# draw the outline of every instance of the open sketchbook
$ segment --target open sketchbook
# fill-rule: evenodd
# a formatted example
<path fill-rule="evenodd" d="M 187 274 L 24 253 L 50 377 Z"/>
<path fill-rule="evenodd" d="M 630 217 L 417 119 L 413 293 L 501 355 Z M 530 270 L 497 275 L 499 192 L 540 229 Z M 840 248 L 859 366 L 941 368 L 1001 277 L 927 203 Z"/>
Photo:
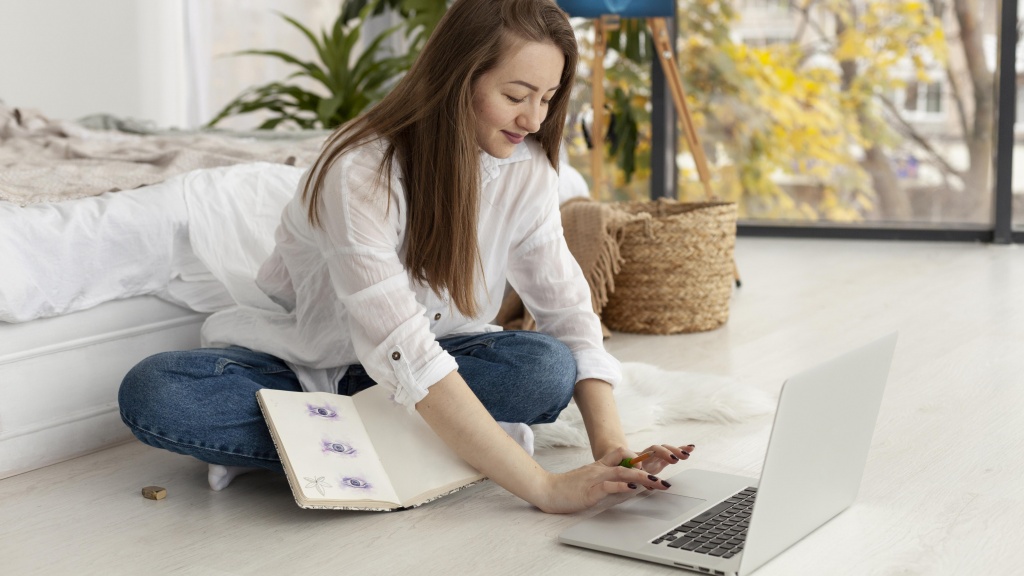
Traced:
<path fill-rule="evenodd" d="M 311 393 L 282 391 L 265 389 L 258 391 L 257 397 L 280 457 L 296 501 L 300 507 L 311 508 L 385 511 L 417 506 L 468 486 L 485 477 L 458 457 L 429 427 L 418 415 L 409 413 L 390 399 L 388 391 L 383 386 L 374 386 L 351 397 L 322 392 Z"/>

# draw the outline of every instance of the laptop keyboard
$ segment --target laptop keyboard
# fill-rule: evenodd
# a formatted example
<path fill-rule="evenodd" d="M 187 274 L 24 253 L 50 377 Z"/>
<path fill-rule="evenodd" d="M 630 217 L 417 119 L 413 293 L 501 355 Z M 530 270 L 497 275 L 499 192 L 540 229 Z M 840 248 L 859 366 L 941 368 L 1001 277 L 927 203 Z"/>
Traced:
<path fill-rule="evenodd" d="M 674 548 L 726 558 L 730 558 L 742 551 L 756 494 L 756 487 L 748 487 L 719 504 L 653 540 L 653 544 L 664 545 Z"/>

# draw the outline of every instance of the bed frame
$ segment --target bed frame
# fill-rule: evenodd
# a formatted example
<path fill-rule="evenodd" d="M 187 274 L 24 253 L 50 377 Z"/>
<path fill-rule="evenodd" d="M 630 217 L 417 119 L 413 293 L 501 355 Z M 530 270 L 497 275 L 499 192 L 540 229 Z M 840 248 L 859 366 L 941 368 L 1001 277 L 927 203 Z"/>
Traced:
<path fill-rule="evenodd" d="M 111 302 L 77 313 L 16 324 L 0 323 L 0 479 L 106 448 L 133 439 L 118 413 L 117 391 L 125 373 L 140 360 L 157 352 L 198 347 L 200 326 L 207 315 L 176 306 L 150 295 Z"/>

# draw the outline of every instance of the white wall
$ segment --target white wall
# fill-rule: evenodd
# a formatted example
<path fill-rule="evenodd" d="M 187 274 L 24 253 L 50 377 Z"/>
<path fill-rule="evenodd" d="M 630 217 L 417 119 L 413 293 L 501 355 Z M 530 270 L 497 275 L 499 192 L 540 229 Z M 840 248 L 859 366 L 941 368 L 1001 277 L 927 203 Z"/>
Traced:
<path fill-rule="evenodd" d="M 0 0 L 0 100 L 11 106 L 34 108 L 53 118 L 72 119 L 95 113 L 106 113 L 154 121 L 164 126 L 182 126 L 187 122 L 187 103 L 184 61 L 183 0 Z"/>
<path fill-rule="evenodd" d="M 294 17 L 317 33 L 334 22 L 341 3 L 337 0 L 0 0 L 0 100 L 11 106 L 37 109 L 50 118 L 73 120 L 96 112 L 151 121 L 162 127 L 195 128 L 209 121 L 222 107 L 248 87 L 285 78 L 296 69 L 272 58 L 230 55 L 251 48 L 283 50 L 304 60 L 317 58 L 306 37 L 283 20 L 278 11 Z M 221 128 L 251 129 L 259 124 L 260 114 L 226 119 Z M 383 21 L 370 31 L 375 33 L 384 27 Z M 317 85 L 307 82 L 307 88 L 318 89 Z"/>

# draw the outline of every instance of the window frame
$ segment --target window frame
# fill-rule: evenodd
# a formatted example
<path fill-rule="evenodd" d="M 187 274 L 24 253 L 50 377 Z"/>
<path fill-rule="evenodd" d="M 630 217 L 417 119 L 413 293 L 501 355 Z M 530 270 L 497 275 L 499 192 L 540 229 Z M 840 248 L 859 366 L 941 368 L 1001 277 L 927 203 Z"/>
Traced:
<path fill-rule="evenodd" d="M 740 222 L 737 226 L 737 235 L 743 237 L 762 237 L 930 241 L 980 242 L 999 244 L 1024 243 L 1024 230 L 1013 230 L 1012 160 L 1014 148 L 1015 121 L 999 122 L 1000 118 L 1015 119 L 1017 78 L 1016 65 L 1018 10 L 1018 0 L 1002 0 L 999 23 L 997 56 L 998 88 L 995 95 L 997 112 L 994 130 L 995 138 L 993 202 L 994 214 L 991 224 L 976 226 L 874 226 L 854 227 L 828 224 L 810 225 L 797 224 L 747 223 Z M 651 91 L 654 116 L 664 116 L 662 120 L 652 117 L 652 122 L 676 124 L 672 106 L 658 106 L 668 95 L 656 89 Z M 675 197 L 675 190 L 659 184 L 663 179 L 652 179 L 651 198 Z M 654 155 L 652 159 L 652 174 L 669 171 L 662 157 L 674 158 L 674 142 L 672 154 Z M 999 158 L 1011 159 L 1006 162 L 998 162 Z M 1013 41 L 1002 42 L 1007 38 Z"/>

